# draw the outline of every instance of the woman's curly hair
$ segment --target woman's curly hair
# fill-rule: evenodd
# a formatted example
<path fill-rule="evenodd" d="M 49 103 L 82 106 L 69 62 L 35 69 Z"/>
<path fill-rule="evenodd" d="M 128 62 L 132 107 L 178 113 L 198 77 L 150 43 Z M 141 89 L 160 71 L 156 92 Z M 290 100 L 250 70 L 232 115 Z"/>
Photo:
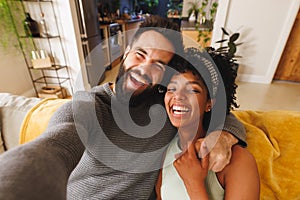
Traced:
<path fill-rule="evenodd" d="M 184 60 L 180 61 L 175 68 L 179 73 L 183 73 L 189 71 L 198 77 L 206 86 L 209 92 L 208 98 L 213 98 L 217 99 L 217 103 L 214 107 L 218 110 L 218 106 L 224 106 L 223 102 L 218 102 L 218 99 L 225 99 L 219 95 L 224 95 L 224 93 L 220 92 L 221 85 L 222 83 L 226 94 L 226 112 L 227 114 L 232 110 L 239 107 L 236 101 L 236 93 L 237 85 L 235 81 L 237 74 L 236 68 L 236 64 L 221 54 L 216 53 L 213 49 L 208 49 L 208 51 L 202 51 L 196 48 L 191 47 L 185 49 L 185 55 Z M 217 91 L 215 92 L 215 88 L 213 87 L 217 87 Z M 218 105 L 218 103 L 221 104 L 223 105 Z"/>

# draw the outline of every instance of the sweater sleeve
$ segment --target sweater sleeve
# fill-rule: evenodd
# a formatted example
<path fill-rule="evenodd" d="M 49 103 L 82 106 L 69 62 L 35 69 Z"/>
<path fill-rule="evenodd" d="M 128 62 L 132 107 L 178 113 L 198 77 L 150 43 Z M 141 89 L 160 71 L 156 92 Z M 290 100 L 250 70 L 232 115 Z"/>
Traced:
<path fill-rule="evenodd" d="M 40 136 L 34 140 L 23 145 L 21 145 L 0 155 L 0 199 L 25 199 L 23 200 L 32 199 L 66 199 L 66 191 L 68 179 L 70 174 L 79 161 L 84 151 L 84 147 L 77 134 L 72 115 L 72 103 L 70 102 L 65 104 L 59 109 L 56 112 L 52 118 L 46 131 Z"/>
<path fill-rule="evenodd" d="M 220 126 L 217 126 L 216 130 L 221 130 L 226 131 L 230 133 L 236 137 L 239 140 L 238 144 L 242 145 L 240 146 L 246 147 L 247 145 L 246 136 L 246 132 L 244 127 L 242 123 L 231 113 L 229 113 L 226 117 L 225 121 L 223 126 L 219 125 Z"/>

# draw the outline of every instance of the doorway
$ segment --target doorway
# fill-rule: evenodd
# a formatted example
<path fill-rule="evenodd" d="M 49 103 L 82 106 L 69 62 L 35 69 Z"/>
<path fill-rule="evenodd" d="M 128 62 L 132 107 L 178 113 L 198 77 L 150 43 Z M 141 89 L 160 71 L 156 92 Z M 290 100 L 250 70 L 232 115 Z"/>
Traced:
<path fill-rule="evenodd" d="M 290 33 L 289 37 L 282 55 L 277 68 L 274 78 L 274 80 L 278 80 L 293 81 L 300 82 L 300 8 L 299 10 L 292 29 Z"/>

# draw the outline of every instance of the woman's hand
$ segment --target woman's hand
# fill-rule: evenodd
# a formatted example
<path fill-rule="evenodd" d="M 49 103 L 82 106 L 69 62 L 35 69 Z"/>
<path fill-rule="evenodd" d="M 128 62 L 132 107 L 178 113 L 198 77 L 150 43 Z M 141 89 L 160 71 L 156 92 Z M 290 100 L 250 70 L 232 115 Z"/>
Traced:
<path fill-rule="evenodd" d="M 201 158 L 198 157 L 197 152 L 200 152 L 195 148 L 199 149 L 202 148 L 206 148 L 205 145 L 201 145 L 202 141 L 200 140 L 195 143 L 191 143 L 189 144 L 187 149 L 182 153 L 177 155 L 177 160 L 175 160 L 173 164 L 177 171 L 180 176 L 184 182 L 186 188 L 191 199 L 195 199 L 193 198 L 199 199 L 200 197 L 207 198 L 208 198 L 207 195 L 205 187 L 205 179 L 207 175 L 208 171 L 208 167 L 209 163 L 208 159 L 208 155 L 207 153 L 205 157 Z"/>

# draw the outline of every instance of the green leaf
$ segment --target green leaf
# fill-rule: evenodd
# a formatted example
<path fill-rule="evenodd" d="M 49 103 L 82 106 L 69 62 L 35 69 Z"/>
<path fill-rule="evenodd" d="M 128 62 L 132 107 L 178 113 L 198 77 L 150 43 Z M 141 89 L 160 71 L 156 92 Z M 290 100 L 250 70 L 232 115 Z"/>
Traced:
<path fill-rule="evenodd" d="M 216 41 L 216 43 L 222 43 L 226 41 L 227 41 L 227 39 L 223 39 L 223 40 Z"/>
<path fill-rule="evenodd" d="M 239 38 L 240 34 L 238 33 L 234 33 L 229 39 L 230 42 L 234 42 L 235 41 Z"/>
<path fill-rule="evenodd" d="M 236 45 L 235 47 L 234 45 L 230 47 L 229 50 L 229 54 L 232 58 L 236 52 L 237 48 L 236 50 Z"/>
<path fill-rule="evenodd" d="M 221 30 L 222 28 L 222 31 L 224 34 L 229 36 L 229 34 L 222 26 Z"/>

